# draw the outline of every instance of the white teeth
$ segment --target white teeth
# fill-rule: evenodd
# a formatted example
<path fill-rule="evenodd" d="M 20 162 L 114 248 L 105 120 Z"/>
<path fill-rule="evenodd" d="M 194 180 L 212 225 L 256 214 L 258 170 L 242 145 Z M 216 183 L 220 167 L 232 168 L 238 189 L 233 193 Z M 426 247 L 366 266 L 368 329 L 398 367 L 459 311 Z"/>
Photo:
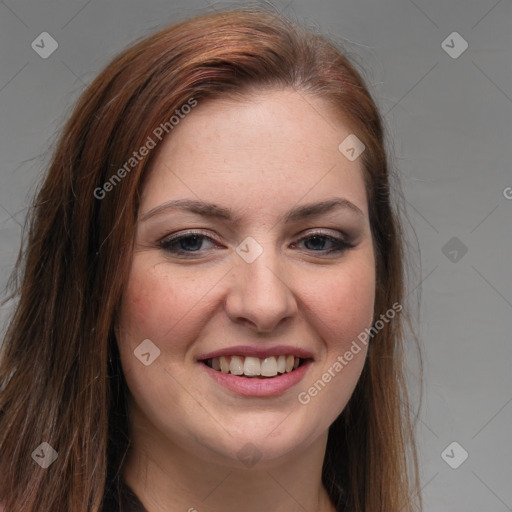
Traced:
<path fill-rule="evenodd" d="M 278 372 L 277 369 L 277 363 L 276 358 L 272 356 L 272 357 L 265 358 L 261 364 L 261 374 L 262 376 L 271 377 L 276 376 Z"/>
<path fill-rule="evenodd" d="M 244 372 L 243 370 L 244 375 L 249 376 L 256 376 L 260 375 L 260 369 L 261 365 L 259 359 L 255 357 L 245 357 L 245 359 L 243 367 Z"/>
<path fill-rule="evenodd" d="M 231 359 L 229 367 L 230 371 L 231 374 L 238 375 L 242 375 L 244 372 L 244 362 L 242 358 L 238 356 L 232 356 Z"/>
<path fill-rule="evenodd" d="M 255 377 L 259 376 L 268 377 L 274 377 L 280 374 L 288 373 L 298 368 L 300 363 L 300 358 L 289 355 L 282 355 L 278 356 L 271 356 L 264 359 L 260 359 L 252 356 L 224 356 L 210 359 L 207 364 L 213 369 L 225 373 L 230 373 L 234 375 L 244 375 L 250 377 Z"/>

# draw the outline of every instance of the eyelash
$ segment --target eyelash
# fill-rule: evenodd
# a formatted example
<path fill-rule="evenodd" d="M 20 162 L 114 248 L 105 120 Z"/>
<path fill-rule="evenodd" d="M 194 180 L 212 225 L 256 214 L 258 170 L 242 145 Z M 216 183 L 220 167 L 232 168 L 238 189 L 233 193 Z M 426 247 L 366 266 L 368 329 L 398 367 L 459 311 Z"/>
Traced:
<path fill-rule="evenodd" d="M 216 243 L 217 241 L 203 232 L 199 230 L 197 231 L 190 231 L 181 235 L 168 237 L 160 241 L 159 244 L 160 248 L 169 253 L 177 256 L 194 257 L 195 254 L 201 254 L 201 250 L 195 251 L 190 251 L 181 249 L 175 250 L 172 249 L 173 246 L 184 240 L 192 238 L 198 238 L 201 240 L 209 240 Z M 354 247 L 354 245 L 347 242 L 341 238 L 320 232 L 313 232 L 293 243 L 295 244 L 315 238 L 324 239 L 336 245 L 335 247 L 327 251 L 323 250 L 318 251 L 308 250 L 314 253 L 328 255 L 335 253 L 342 253 Z"/>

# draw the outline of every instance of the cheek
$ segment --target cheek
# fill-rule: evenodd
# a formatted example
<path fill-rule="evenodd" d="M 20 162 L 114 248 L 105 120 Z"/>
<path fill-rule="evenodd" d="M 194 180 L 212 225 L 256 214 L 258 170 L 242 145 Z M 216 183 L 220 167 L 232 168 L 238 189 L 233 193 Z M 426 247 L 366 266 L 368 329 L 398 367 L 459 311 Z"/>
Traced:
<path fill-rule="evenodd" d="M 366 359 L 367 347 L 364 343 L 359 343 L 357 336 L 372 324 L 375 295 L 375 277 L 373 253 L 369 250 L 353 254 L 333 271 L 326 272 L 324 276 L 308 283 L 309 293 L 309 304 L 313 306 L 309 311 L 311 323 L 322 340 L 324 349 L 320 363 L 300 387 L 297 396 L 298 402 L 304 407 L 303 414 L 309 418 L 316 418 L 317 422 L 314 427 L 316 433 L 311 436 L 319 435 L 327 429 L 345 408 L 357 384 Z"/>
<path fill-rule="evenodd" d="M 158 264 L 143 254 L 135 256 L 123 296 L 117 332 L 117 337 L 123 371 L 130 391 L 138 405 L 153 400 L 155 396 L 166 397 L 164 401 L 168 403 L 172 398 L 176 403 L 179 389 L 164 371 L 172 362 L 184 362 L 189 340 L 195 336 L 198 323 L 192 318 L 196 311 L 198 302 L 201 296 L 202 286 L 198 291 L 196 279 L 184 276 L 177 272 L 170 273 L 164 264 Z M 158 356 L 147 367 L 136 357 L 138 348 L 144 340 L 149 340 L 159 349 Z M 157 422 L 159 417 L 157 413 L 152 419 Z M 156 354 L 156 350 L 150 346 L 149 351 Z"/>
<path fill-rule="evenodd" d="M 362 331 L 371 325 L 373 317 L 375 296 L 375 273 L 372 259 L 358 261 L 354 261 L 340 268 L 339 272 L 326 274 L 325 277 L 309 285 L 310 304 L 314 306 L 312 312 L 318 319 L 319 328 L 328 344 L 330 349 L 341 349 L 351 342 Z"/>
<path fill-rule="evenodd" d="M 175 278 L 171 281 L 160 265 L 145 266 L 142 262 L 135 261 L 123 296 L 119 326 L 121 351 L 131 352 L 145 339 L 149 339 L 160 348 L 164 348 L 162 344 L 166 334 L 172 333 L 173 327 L 186 313 L 189 308 L 186 298 L 190 296 L 191 290 L 182 291 L 185 283 L 181 283 Z M 175 339 L 179 339 L 179 336 L 170 335 Z"/>
<path fill-rule="evenodd" d="M 212 272 L 206 275 L 194 276 L 189 268 L 170 270 L 166 263 L 156 263 L 144 254 L 135 257 L 122 301 L 119 328 L 121 350 L 132 352 L 144 339 L 149 339 L 159 347 L 165 359 L 172 357 L 181 358 L 188 343 L 196 336 L 212 307 L 209 294 L 219 279 L 218 272 Z"/>

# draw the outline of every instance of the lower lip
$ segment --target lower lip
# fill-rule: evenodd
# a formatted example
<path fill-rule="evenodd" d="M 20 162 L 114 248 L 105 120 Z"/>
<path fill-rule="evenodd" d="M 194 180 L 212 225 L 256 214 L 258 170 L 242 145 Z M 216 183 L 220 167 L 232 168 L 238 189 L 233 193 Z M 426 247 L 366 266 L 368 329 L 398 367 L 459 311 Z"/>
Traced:
<path fill-rule="evenodd" d="M 256 378 L 250 378 L 228 374 L 215 370 L 203 363 L 199 363 L 216 382 L 226 388 L 242 396 L 259 397 L 265 397 L 278 396 L 294 386 L 302 380 L 311 365 L 312 361 L 308 360 L 295 370 L 275 377 L 262 379 Z"/>

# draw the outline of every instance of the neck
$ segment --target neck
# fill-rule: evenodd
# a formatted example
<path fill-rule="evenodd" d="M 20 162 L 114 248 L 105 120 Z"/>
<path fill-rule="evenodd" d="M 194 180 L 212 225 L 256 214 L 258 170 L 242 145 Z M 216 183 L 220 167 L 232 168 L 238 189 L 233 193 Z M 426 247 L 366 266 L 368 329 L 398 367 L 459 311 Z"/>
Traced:
<path fill-rule="evenodd" d="M 243 510 L 247 512 L 260 512 L 267 509 L 276 512 L 337 512 L 321 482 L 321 474 L 327 439 L 327 432 L 309 446 L 277 461 L 260 461 L 254 467 L 241 469 L 235 461 L 232 466 L 212 462 L 214 453 L 211 458 L 205 453 L 202 458 L 190 453 L 139 420 L 132 423 L 132 448 L 123 469 L 123 478 L 138 497 L 148 512 L 223 512 L 227 510 Z"/>

